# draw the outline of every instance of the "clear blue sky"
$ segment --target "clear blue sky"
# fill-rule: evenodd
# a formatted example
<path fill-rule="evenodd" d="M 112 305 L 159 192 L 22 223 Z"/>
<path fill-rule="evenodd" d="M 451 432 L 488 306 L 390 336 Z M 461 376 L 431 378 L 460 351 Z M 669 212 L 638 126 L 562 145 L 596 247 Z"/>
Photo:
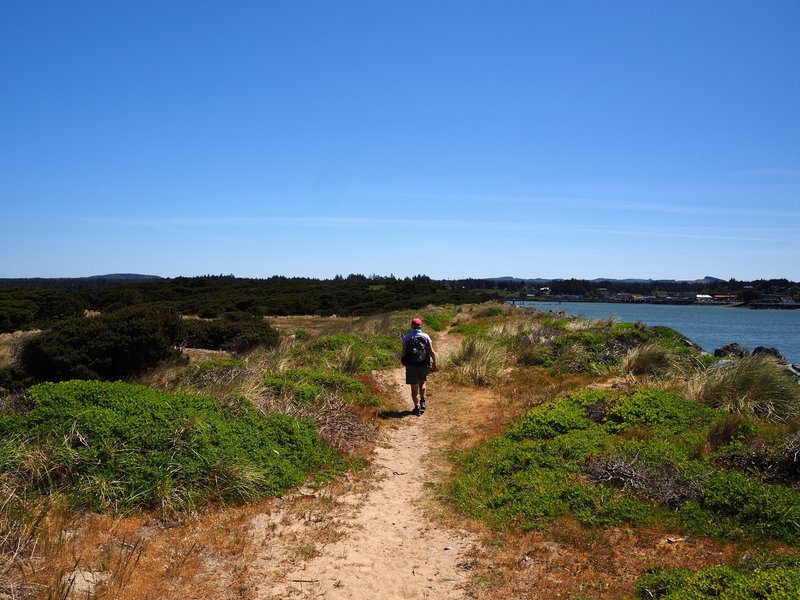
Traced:
<path fill-rule="evenodd" d="M 0 277 L 54 277 L 129 272 L 168 276 L 230 273 L 239 276 L 429 275 L 436 278 L 513 276 L 523 277 L 800 278 L 800 3 L 796 0 L 585 1 L 289 0 L 278 2 L 0 0 Z"/>

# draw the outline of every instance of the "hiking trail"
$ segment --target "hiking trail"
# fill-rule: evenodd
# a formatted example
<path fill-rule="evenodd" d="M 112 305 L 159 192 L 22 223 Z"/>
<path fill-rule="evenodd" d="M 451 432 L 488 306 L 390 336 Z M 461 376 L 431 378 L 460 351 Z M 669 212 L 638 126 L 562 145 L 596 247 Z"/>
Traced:
<path fill-rule="evenodd" d="M 263 553 L 252 564 L 251 581 L 258 582 L 255 597 L 261 599 L 293 598 L 360 599 L 467 599 L 465 588 L 474 562 L 470 562 L 469 552 L 477 543 L 464 532 L 450 529 L 433 520 L 435 498 L 426 485 L 434 480 L 430 467 L 431 433 L 433 422 L 446 417 L 436 400 L 436 374 L 429 379 L 429 409 L 420 418 L 406 410 L 387 413 L 393 422 L 384 427 L 371 463 L 378 480 L 369 489 L 350 492 L 330 500 L 351 510 L 340 511 L 335 524 L 339 534 L 336 540 L 323 546 L 276 581 L 257 577 L 258 568 L 269 570 L 271 562 L 279 561 L 266 539 Z M 383 374 L 385 388 L 391 390 L 390 405 L 412 407 L 409 389 L 404 382 L 404 371 L 401 367 Z M 275 534 L 275 515 L 256 517 L 256 530 L 266 534 Z M 436 348 L 440 356 L 447 353 L 447 342 Z"/>

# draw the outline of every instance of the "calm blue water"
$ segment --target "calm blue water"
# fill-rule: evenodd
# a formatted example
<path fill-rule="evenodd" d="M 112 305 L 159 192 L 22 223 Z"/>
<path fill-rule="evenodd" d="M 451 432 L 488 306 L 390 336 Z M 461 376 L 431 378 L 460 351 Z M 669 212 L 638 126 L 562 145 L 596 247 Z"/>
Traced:
<path fill-rule="evenodd" d="M 523 302 L 517 303 L 546 311 L 561 311 L 594 319 L 613 317 L 625 322 L 639 321 L 651 325 L 664 325 L 677 330 L 709 352 L 727 343 L 736 342 L 751 350 L 757 346 L 775 347 L 791 362 L 800 364 L 800 310 L 754 310 L 743 308 L 718 306 L 591 303 Z"/>

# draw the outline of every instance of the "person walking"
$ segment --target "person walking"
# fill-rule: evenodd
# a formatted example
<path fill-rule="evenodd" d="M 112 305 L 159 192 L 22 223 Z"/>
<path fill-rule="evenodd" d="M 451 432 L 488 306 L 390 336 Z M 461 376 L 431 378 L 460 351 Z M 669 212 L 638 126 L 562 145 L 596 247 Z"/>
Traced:
<path fill-rule="evenodd" d="M 436 370 L 436 357 L 430 336 L 422 331 L 423 322 L 421 318 L 416 317 L 411 320 L 411 331 L 405 334 L 402 341 L 403 345 L 403 352 L 401 360 L 405 366 L 406 378 L 406 383 L 411 386 L 411 394 L 414 405 L 413 414 L 418 416 L 426 411 L 426 381 L 429 373 Z"/>

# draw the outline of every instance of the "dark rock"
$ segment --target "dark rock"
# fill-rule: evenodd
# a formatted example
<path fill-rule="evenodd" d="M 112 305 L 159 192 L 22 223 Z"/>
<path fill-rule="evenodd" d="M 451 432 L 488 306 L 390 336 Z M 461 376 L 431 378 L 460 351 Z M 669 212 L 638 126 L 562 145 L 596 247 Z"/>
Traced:
<path fill-rule="evenodd" d="M 714 350 L 714 357 L 726 357 L 745 358 L 750 356 L 752 353 L 738 343 L 730 343 Z"/>
<path fill-rule="evenodd" d="M 770 347 L 758 346 L 753 350 L 752 355 L 755 356 L 769 356 L 774 358 L 781 364 L 789 364 L 787 359 L 775 348 Z"/>

